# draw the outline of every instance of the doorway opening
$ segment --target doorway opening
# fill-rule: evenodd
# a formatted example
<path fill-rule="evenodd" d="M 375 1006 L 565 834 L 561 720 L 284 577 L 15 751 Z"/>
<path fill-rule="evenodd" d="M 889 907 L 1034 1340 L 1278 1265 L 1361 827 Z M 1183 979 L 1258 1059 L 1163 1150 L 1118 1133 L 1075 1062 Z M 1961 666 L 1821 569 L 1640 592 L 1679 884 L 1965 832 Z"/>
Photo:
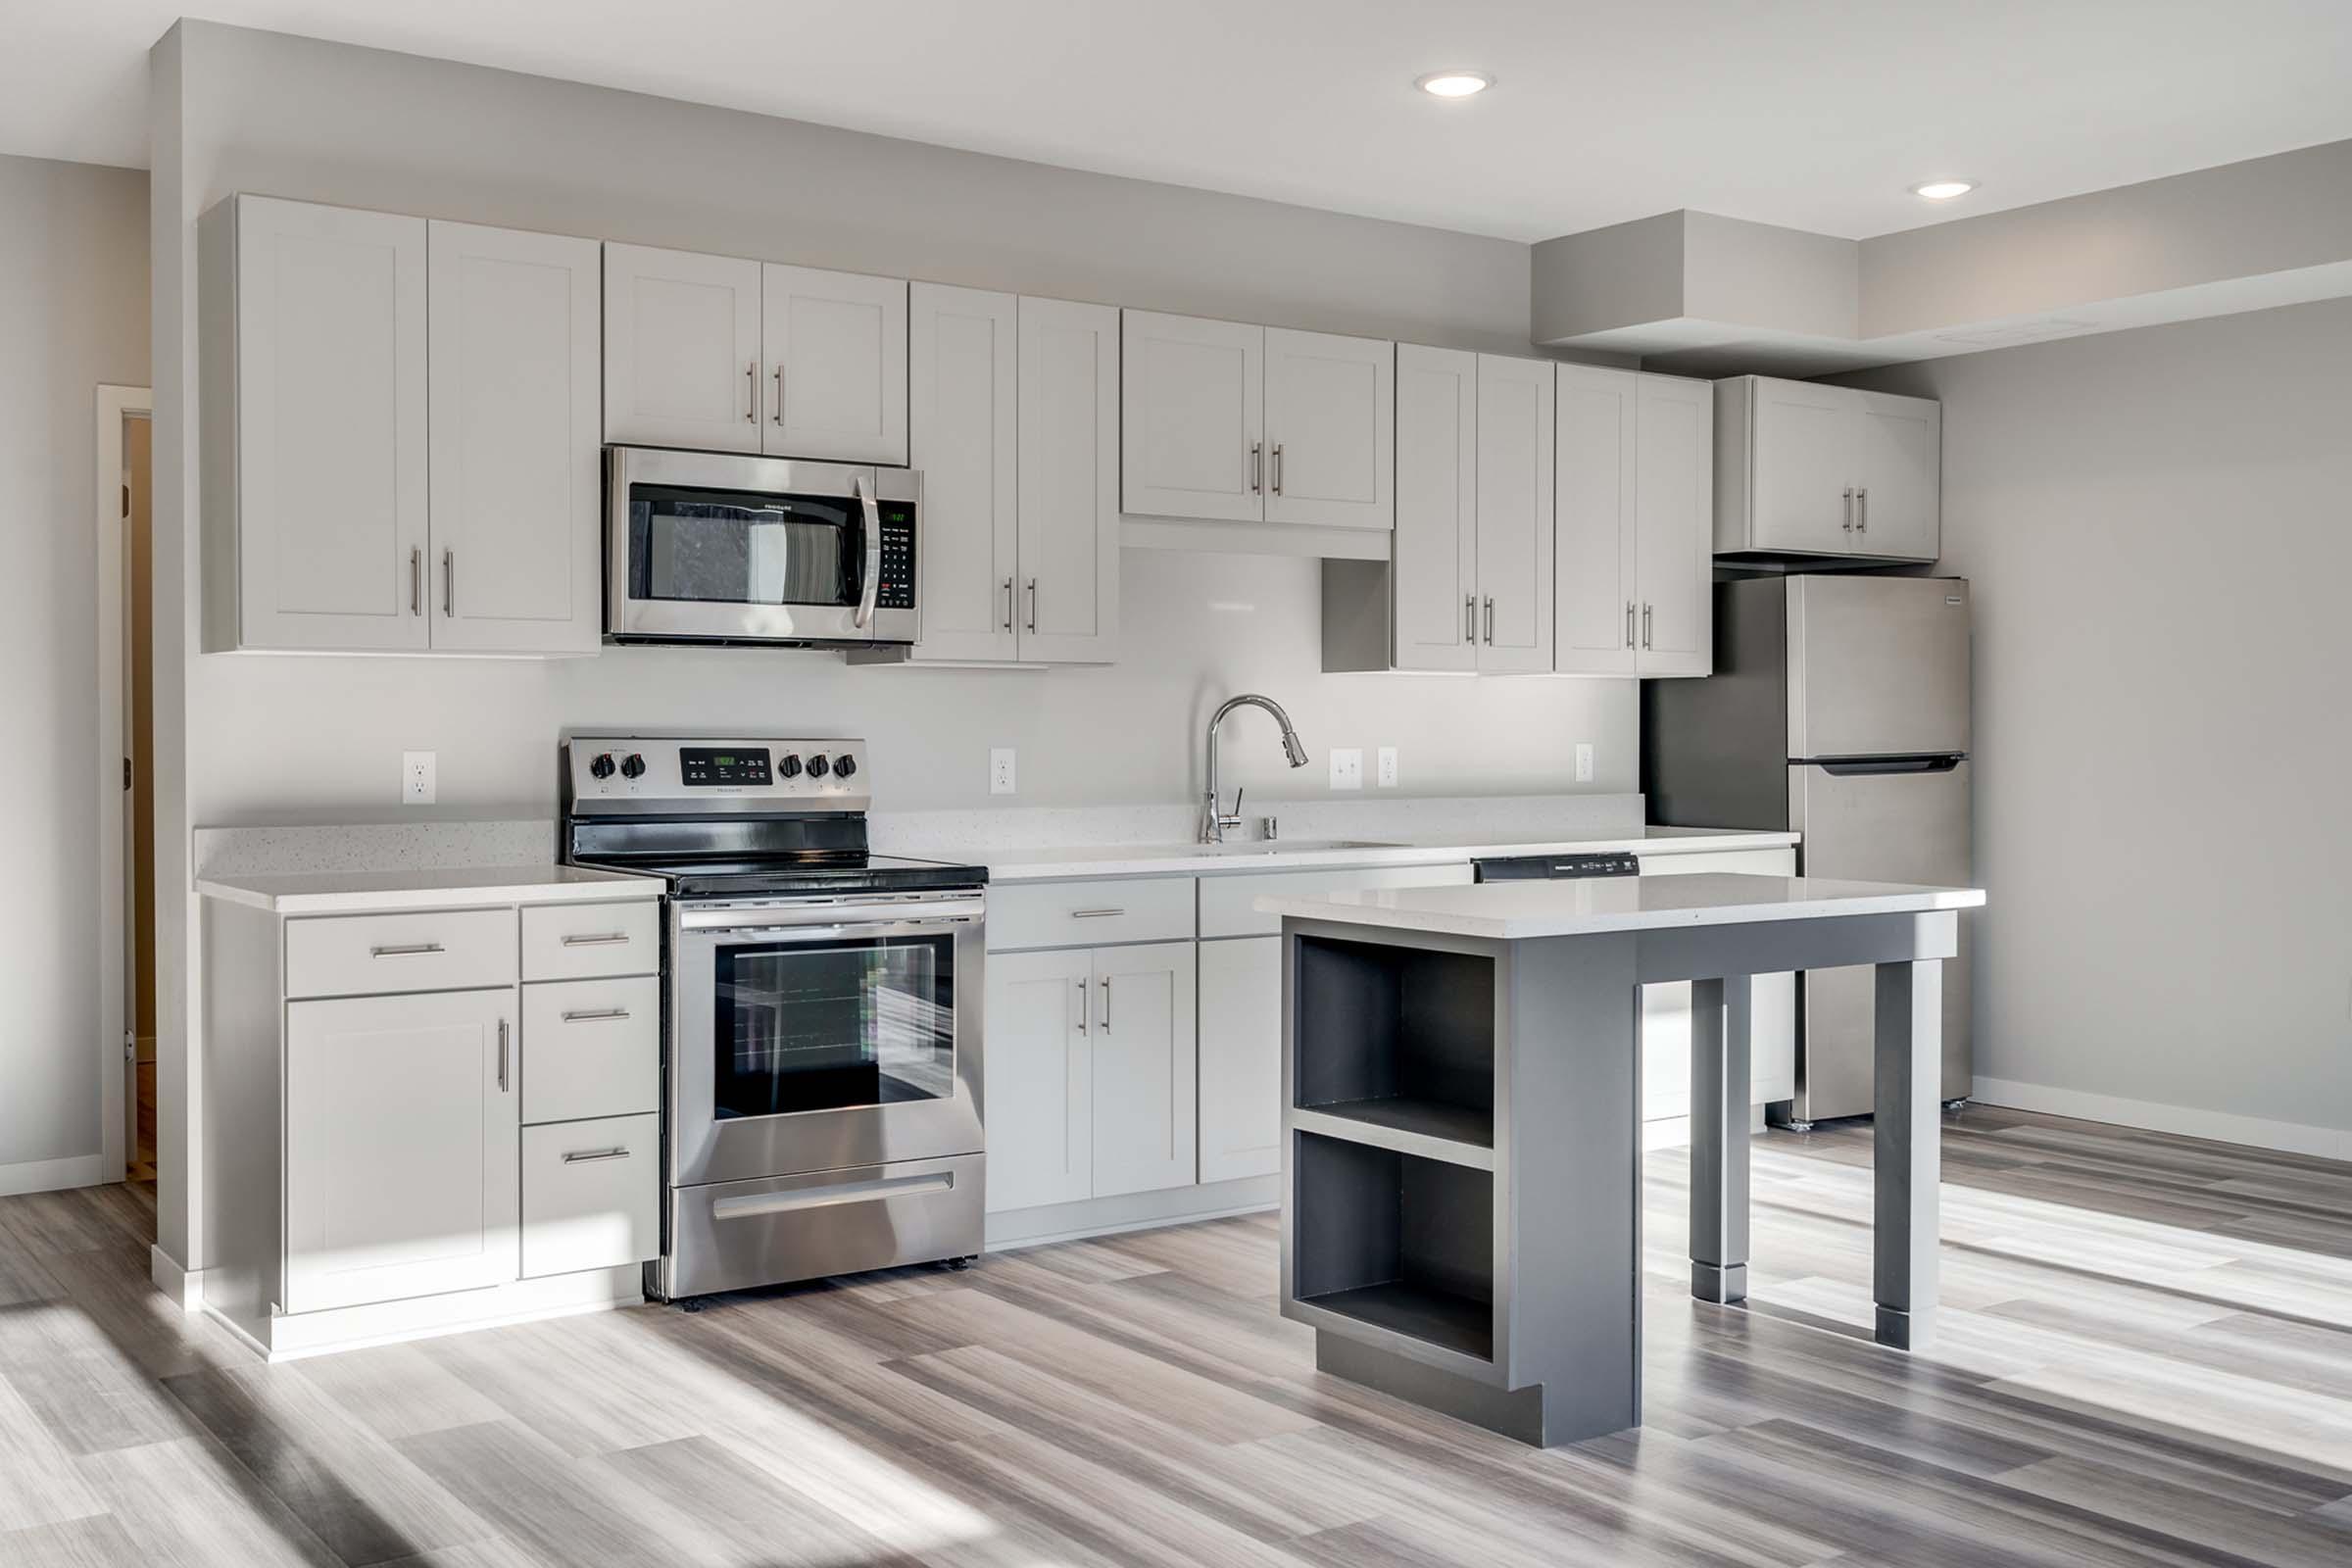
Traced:
<path fill-rule="evenodd" d="M 109 1177 L 152 1185 L 156 1172 L 157 1123 L 156 925 L 153 661 L 152 397 L 144 388 L 102 386 L 98 388 L 97 471 L 100 610 L 98 630 L 101 906 L 101 1019 L 104 1165 Z"/>

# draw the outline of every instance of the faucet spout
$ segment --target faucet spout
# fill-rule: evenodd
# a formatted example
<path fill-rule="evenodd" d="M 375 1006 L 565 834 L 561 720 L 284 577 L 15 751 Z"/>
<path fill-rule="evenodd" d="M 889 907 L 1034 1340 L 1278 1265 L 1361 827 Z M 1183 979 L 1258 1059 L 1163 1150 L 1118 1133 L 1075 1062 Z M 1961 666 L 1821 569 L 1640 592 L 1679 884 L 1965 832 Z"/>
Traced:
<path fill-rule="evenodd" d="M 1208 723 L 1205 740 L 1205 783 L 1203 819 L 1200 842 L 1206 844 L 1222 844 L 1226 829 L 1241 826 L 1238 793 L 1233 814 L 1222 812 L 1218 775 L 1219 730 L 1224 719 L 1239 707 L 1253 706 L 1265 710 L 1278 723 L 1286 760 L 1293 769 L 1305 765 L 1309 758 L 1285 710 L 1274 700 L 1258 694 L 1243 694 L 1230 698 L 1217 709 Z"/>

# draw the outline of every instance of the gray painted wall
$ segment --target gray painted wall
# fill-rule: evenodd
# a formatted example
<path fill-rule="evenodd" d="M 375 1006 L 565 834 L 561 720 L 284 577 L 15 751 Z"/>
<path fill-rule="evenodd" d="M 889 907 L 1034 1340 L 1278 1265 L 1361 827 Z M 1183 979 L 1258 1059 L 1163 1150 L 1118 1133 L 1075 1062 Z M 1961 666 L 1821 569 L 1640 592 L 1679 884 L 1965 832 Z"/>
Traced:
<path fill-rule="evenodd" d="M 1979 1074 L 2055 1094 L 2146 1102 L 2115 1119 L 2262 1136 L 2224 1117 L 2336 1133 L 2286 1140 L 2346 1152 L 2352 1124 L 2352 620 L 2343 608 L 2352 563 L 2352 301 L 2333 301 L 1873 371 L 1848 381 L 1943 401 L 1944 568 L 1974 579 L 1979 876 L 1990 892 L 1975 977 Z"/>
<path fill-rule="evenodd" d="M 97 558 L 94 494 L 96 385 L 146 385 L 148 342 L 146 174 L 139 172 L 0 156 L 0 493 L 10 610 L 0 620 L 0 727 L 9 738 L 8 801 L 13 819 L 31 828 L 11 840 L 11 896 L 0 915 L 0 1167 L 96 1154 L 100 1149 L 100 996 L 97 966 Z"/>

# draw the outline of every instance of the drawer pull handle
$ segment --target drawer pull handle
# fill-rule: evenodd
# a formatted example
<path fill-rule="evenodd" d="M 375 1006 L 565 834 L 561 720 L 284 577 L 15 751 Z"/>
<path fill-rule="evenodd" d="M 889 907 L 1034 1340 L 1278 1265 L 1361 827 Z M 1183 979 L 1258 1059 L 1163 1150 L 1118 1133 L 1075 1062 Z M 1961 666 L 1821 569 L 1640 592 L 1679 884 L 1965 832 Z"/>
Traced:
<path fill-rule="evenodd" d="M 624 1147 L 616 1147 L 608 1150 L 598 1151 L 566 1152 L 562 1157 L 564 1164 L 598 1162 L 630 1157 L 631 1151 Z"/>
<path fill-rule="evenodd" d="M 631 936 L 625 932 L 593 934 L 566 934 L 561 938 L 562 946 L 568 947 L 622 945 L 631 941 Z"/>
<path fill-rule="evenodd" d="M 719 1220 L 756 1217 L 798 1210 L 948 1192 L 956 1185 L 953 1171 L 940 1174 L 877 1179 L 796 1191 L 719 1199 L 712 1205 L 712 1216 Z"/>
<path fill-rule="evenodd" d="M 562 1015 L 563 1021 L 569 1023 L 587 1021 L 608 1021 L 626 1020 L 632 1015 L 629 1009 L 616 1007 L 601 1009 L 565 1010 Z"/>
<path fill-rule="evenodd" d="M 396 956 L 439 954 L 446 951 L 441 943 L 427 943 L 370 947 L 370 956 L 377 958 Z"/>
<path fill-rule="evenodd" d="M 1124 915 L 1127 911 L 1122 907 L 1099 907 L 1072 910 L 1069 917 L 1079 919 L 1113 917 Z"/>

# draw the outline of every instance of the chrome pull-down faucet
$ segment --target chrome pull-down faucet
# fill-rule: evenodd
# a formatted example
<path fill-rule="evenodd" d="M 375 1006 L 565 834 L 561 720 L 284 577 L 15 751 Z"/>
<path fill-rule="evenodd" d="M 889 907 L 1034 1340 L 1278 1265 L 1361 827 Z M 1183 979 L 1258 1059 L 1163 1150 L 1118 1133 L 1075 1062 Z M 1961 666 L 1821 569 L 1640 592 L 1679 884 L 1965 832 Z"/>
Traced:
<path fill-rule="evenodd" d="M 1221 811 L 1218 773 L 1219 727 L 1227 715 L 1240 706 L 1256 706 L 1268 711 L 1279 725 L 1286 759 L 1293 768 L 1304 766 L 1309 759 L 1285 711 L 1275 701 L 1258 694 L 1242 694 L 1229 699 L 1217 709 L 1206 729 L 1204 812 L 1200 841 L 1204 844 L 1223 844 L 1225 830 L 1242 826 L 1241 794 L 1238 790 L 1232 814 Z"/>

